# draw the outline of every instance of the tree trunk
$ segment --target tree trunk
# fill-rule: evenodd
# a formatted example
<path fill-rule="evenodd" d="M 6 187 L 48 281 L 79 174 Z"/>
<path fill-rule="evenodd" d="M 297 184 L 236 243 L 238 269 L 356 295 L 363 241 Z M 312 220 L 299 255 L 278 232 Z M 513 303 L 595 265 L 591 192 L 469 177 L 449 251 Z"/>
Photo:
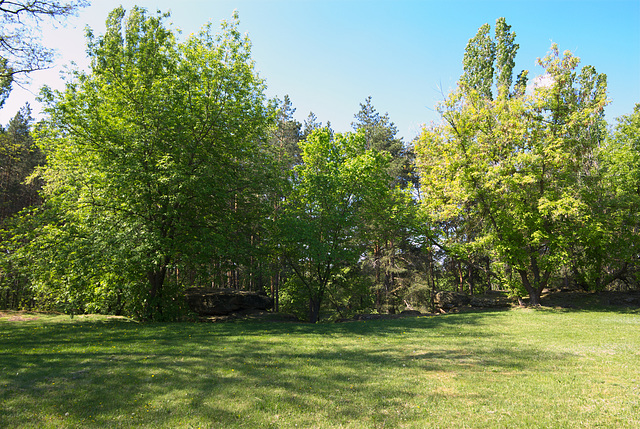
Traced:
<path fill-rule="evenodd" d="M 309 322 L 312 323 L 317 323 L 319 319 L 320 305 L 321 304 L 320 299 L 316 298 L 309 298 Z"/>
<path fill-rule="evenodd" d="M 434 260 L 432 250 L 429 250 L 429 256 L 428 261 L 431 280 L 430 306 L 430 310 L 433 311 L 435 310 L 435 302 L 436 288 L 435 279 L 434 264 Z"/>
<path fill-rule="evenodd" d="M 532 263 L 533 284 L 530 280 L 526 270 L 517 270 L 522 280 L 523 285 L 528 293 L 530 298 L 529 304 L 532 306 L 539 306 L 541 303 L 540 299 L 542 291 L 546 286 L 550 275 L 550 271 L 546 271 L 542 277 L 537 269 L 537 264 Z"/>
<path fill-rule="evenodd" d="M 162 316 L 162 293 L 163 285 L 167 270 L 167 264 L 163 264 L 160 266 L 154 268 L 156 269 L 148 271 L 147 276 L 150 288 L 149 291 L 149 299 L 147 303 L 147 317 L 153 318 L 157 315 Z"/>
<path fill-rule="evenodd" d="M 375 243 L 374 249 L 373 262 L 374 266 L 375 278 L 374 282 L 376 289 L 376 309 L 381 313 L 382 305 L 382 291 L 380 279 L 380 245 Z"/>

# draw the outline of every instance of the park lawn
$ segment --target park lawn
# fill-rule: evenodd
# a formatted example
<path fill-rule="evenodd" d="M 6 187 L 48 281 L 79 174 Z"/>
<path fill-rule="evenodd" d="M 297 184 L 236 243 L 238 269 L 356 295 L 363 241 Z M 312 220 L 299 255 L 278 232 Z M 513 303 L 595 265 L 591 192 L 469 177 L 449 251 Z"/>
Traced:
<path fill-rule="evenodd" d="M 0 428 L 130 427 L 167 428 L 451 428 L 537 427 L 542 428 L 640 428 L 640 311 L 603 310 L 577 311 L 517 309 L 503 311 L 455 314 L 441 316 L 314 325 L 279 322 L 240 321 L 223 323 L 144 324 L 101 316 L 63 316 L 25 315 L 0 317 Z"/>

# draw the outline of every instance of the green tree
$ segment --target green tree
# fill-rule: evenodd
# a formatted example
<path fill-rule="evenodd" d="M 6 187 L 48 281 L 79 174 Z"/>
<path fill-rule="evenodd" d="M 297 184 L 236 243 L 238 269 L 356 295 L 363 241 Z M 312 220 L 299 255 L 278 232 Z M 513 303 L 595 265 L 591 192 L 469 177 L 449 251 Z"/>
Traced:
<path fill-rule="evenodd" d="M 163 312 L 179 299 L 179 284 L 164 285 L 170 272 L 186 267 L 209 267 L 212 260 L 227 261 L 245 257 L 254 226 L 264 217 L 262 195 L 270 163 L 263 145 L 271 118 L 264 96 L 264 83 L 256 75 L 250 55 L 250 41 L 238 31 L 238 16 L 222 24 L 222 33 L 214 35 L 210 24 L 184 42 L 177 44 L 172 31 L 164 26 L 165 15 L 149 16 L 144 9 L 134 7 L 126 17 L 123 8 L 116 8 L 108 17 L 105 35 L 96 37 L 88 30 L 88 51 L 91 61 L 90 73 L 77 72 L 64 92 L 44 91 L 49 117 L 39 139 L 49 161 L 40 173 L 45 182 L 45 221 L 27 249 L 29 257 L 40 263 L 39 283 L 44 285 L 53 278 L 63 279 L 62 291 L 100 283 L 108 294 L 130 284 L 116 299 L 126 299 L 132 311 L 145 317 L 171 317 Z M 45 259 L 51 246 L 57 246 L 57 275 L 53 276 Z"/>
<path fill-rule="evenodd" d="M 278 100 L 276 112 L 276 123 L 270 142 L 276 151 L 277 157 L 283 162 L 286 167 L 290 168 L 294 165 L 301 163 L 301 151 L 298 144 L 302 139 L 302 125 L 293 116 L 296 110 L 293 106 L 289 96 L 287 94 L 282 101 Z"/>
<path fill-rule="evenodd" d="M 366 221 L 370 232 L 368 236 L 370 243 L 370 249 L 363 261 L 365 272 L 370 271 L 372 276 L 377 311 L 393 311 L 403 301 L 401 295 L 403 278 L 409 277 L 409 268 L 406 263 L 407 259 L 402 256 L 402 249 L 406 247 L 406 242 L 409 238 L 407 222 L 413 205 L 406 192 L 400 189 L 410 189 L 416 177 L 413 171 L 413 151 L 404 145 L 401 139 L 397 137 L 397 128 L 386 113 L 382 115 L 374 108 L 370 95 L 360 106 L 360 111 L 354 116 L 355 121 L 351 123 L 354 130 L 363 134 L 365 139 L 365 148 L 387 154 L 390 161 L 386 174 L 393 179 L 389 181 L 390 191 L 379 197 Z"/>
<path fill-rule="evenodd" d="M 365 240 L 367 216 L 374 201 L 388 193 L 387 157 L 378 151 L 365 149 L 366 142 L 363 134 L 334 134 L 325 127 L 314 132 L 301 144 L 303 164 L 294 167 L 293 190 L 284 203 L 280 226 L 282 248 L 285 259 L 295 274 L 289 281 L 289 290 L 293 300 L 304 300 L 308 306 L 308 319 L 313 323 L 319 320 L 321 307 L 328 294 L 338 295 L 341 280 L 349 269 L 355 268 L 366 246 Z"/>
<path fill-rule="evenodd" d="M 34 143 L 31 133 L 32 118 L 28 103 L 14 117 L 10 122 L 6 130 L 0 131 L 0 250 L 0 307 L 9 308 L 21 308 L 30 296 L 25 276 L 20 273 L 16 268 L 10 248 L 13 233 L 12 229 L 16 215 L 23 210 L 42 203 L 39 195 L 40 185 L 39 179 L 29 180 L 36 167 L 44 163 L 44 155 Z"/>
<path fill-rule="evenodd" d="M 322 129 L 323 127 L 331 130 L 330 122 L 328 122 L 326 126 L 323 126 L 323 123 L 319 121 L 314 112 L 310 112 L 308 116 L 304 121 L 303 128 L 300 141 L 306 141 L 310 135 L 316 130 Z"/>
<path fill-rule="evenodd" d="M 525 93 L 528 72 L 524 70 L 518 75 L 512 88 L 515 59 L 519 46 L 515 41 L 516 35 L 503 17 L 496 19 L 494 38 L 490 37 L 491 27 L 485 23 L 478 31 L 475 37 L 468 41 L 463 59 L 463 74 L 460 79 L 461 90 L 476 90 L 481 98 L 492 101 L 495 93 L 498 97 L 509 98 L 519 98 Z M 491 260 L 484 249 L 466 245 L 479 235 L 486 219 L 472 215 L 474 206 L 478 202 L 470 201 L 467 208 L 458 215 L 440 223 L 442 237 L 439 244 L 447 243 L 444 262 L 448 267 L 450 285 L 462 292 L 466 287 L 472 293 L 480 288 L 491 288 L 491 277 L 501 277 L 501 272 L 492 270 Z"/>
<path fill-rule="evenodd" d="M 37 181 L 28 181 L 29 177 L 37 166 L 44 163 L 44 155 L 34 143 L 31 133 L 32 120 L 30 107 L 27 103 L 13 118 L 6 129 L 0 135 L 0 225 L 24 208 L 40 203 L 38 192 L 39 187 Z"/>
<path fill-rule="evenodd" d="M 397 137 L 398 130 L 394 123 L 390 120 L 388 113 L 382 115 L 373 107 L 371 95 L 364 102 L 360 104 L 360 111 L 354 116 L 355 120 L 351 125 L 355 132 L 361 131 L 365 134 L 366 148 L 388 153 L 390 157 L 389 173 L 394 179 L 392 186 L 398 185 L 405 188 L 411 183 L 413 183 L 414 176 L 412 167 L 413 165 L 412 152 L 409 148 L 405 146 L 401 139 Z"/>
<path fill-rule="evenodd" d="M 515 65 L 515 57 L 519 48 L 515 41 L 516 33 L 511 31 L 511 26 L 507 24 L 505 18 L 501 17 L 496 20 L 495 31 L 495 40 L 491 40 L 489 23 L 481 26 L 474 38 L 470 39 L 466 47 L 463 60 L 463 73 L 459 82 L 467 88 L 476 90 L 484 98 L 492 100 L 494 91 L 505 91 L 509 93 L 513 79 L 513 69 Z M 527 82 L 527 71 L 523 71 L 517 76 L 512 95 L 520 95 L 524 92 Z"/>
<path fill-rule="evenodd" d="M 496 100 L 487 99 L 486 92 L 462 82 L 459 90 L 451 94 L 441 107 L 444 124 L 424 130 L 417 147 L 423 192 L 423 207 L 432 223 L 441 225 L 460 219 L 470 228 L 463 241 L 444 244 L 452 254 L 465 256 L 475 252 L 486 253 L 519 275 L 520 284 L 529 295 L 531 304 L 539 304 L 540 295 L 556 268 L 570 264 L 571 248 L 585 241 L 600 226 L 590 218 L 591 210 L 586 190 L 593 178 L 593 161 L 596 150 L 602 141 L 603 109 L 606 104 L 606 76 L 595 73 L 594 67 L 586 66 L 577 74 L 579 60 L 567 51 L 561 57 L 555 44 L 550 54 L 538 62 L 545 70 L 549 85 L 536 88 L 532 95 L 509 96 L 509 91 L 499 90 Z"/>
<path fill-rule="evenodd" d="M 640 155 L 640 104 L 636 104 L 632 113 L 618 118 L 614 127 L 597 157 L 601 170 L 602 179 L 598 188 L 593 193 L 598 205 L 594 204 L 594 213 L 603 225 L 598 238 L 589 248 L 585 249 L 591 257 L 584 271 L 584 278 L 603 286 L 618 279 L 631 284 L 637 284 L 640 255 L 637 250 L 640 243 L 638 232 L 640 225 Z M 589 276 L 589 267 L 592 272 Z"/>

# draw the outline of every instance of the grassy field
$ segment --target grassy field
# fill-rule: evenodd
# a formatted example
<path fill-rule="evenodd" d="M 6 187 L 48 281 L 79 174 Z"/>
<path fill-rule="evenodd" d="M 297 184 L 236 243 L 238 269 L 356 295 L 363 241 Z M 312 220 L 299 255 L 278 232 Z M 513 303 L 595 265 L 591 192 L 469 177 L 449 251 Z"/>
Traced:
<path fill-rule="evenodd" d="M 545 428 L 640 428 L 640 313 L 636 311 L 576 311 L 515 309 L 504 311 L 321 325 L 248 321 L 189 324 L 140 324 L 122 319 L 6 314 L 0 320 L 0 428 L 128 427 L 171 428 L 456 428 L 534 427 Z"/>

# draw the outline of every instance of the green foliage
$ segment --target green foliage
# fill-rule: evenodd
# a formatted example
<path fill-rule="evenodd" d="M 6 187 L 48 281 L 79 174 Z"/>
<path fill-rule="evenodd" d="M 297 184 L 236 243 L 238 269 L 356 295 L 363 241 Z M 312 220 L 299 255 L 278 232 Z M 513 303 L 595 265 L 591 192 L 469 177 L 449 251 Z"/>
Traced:
<path fill-rule="evenodd" d="M 375 108 L 372 103 L 372 99 L 369 95 L 364 103 L 360 104 L 360 110 L 355 116 L 356 121 L 352 122 L 352 126 L 355 132 L 361 131 L 365 135 L 366 149 L 373 149 L 388 154 L 390 158 L 388 170 L 389 175 L 394 179 L 391 185 L 405 188 L 412 184 L 417 184 L 413 171 L 413 154 L 410 148 L 405 147 L 401 139 L 397 137 L 398 130 L 395 125 L 390 119 L 388 114 L 381 115 Z"/>
<path fill-rule="evenodd" d="M 495 44 L 491 39 L 489 34 L 490 28 L 489 24 L 485 24 L 479 28 L 475 37 L 470 39 L 465 50 L 463 65 L 464 73 L 460 80 L 463 84 L 478 91 L 480 95 L 488 99 L 492 99 L 492 86 L 494 79 Z"/>
<path fill-rule="evenodd" d="M 382 197 L 388 192 L 387 157 L 375 150 L 366 150 L 364 136 L 360 134 L 334 134 L 327 128 L 312 132 L 307 141 L 301 142 L 303 164 L 295 167 L 293 174 L 293 190 L 284 203 L 280 223 L 284 256 L 296 276 L 295 287 L 304 289 L 309 301 L 309 320 L 314 323 L 318 320 L 320 308 L 329 287 L 337 285 L 335 278 L 341 270 L 355 265 L 363 251 L 368 209 L 375 200 Z"/>
<path fill-rule="evenodd" d="M 276 116 L 276 124 L 271 136 L 270 143 L 281 163 L 288 168 L 301 163 L 301 151 L 298 144 L 302 139 L 301 125 L 293 116 L 295 110 L 288 95 L 286 95 L 282 101 L 278 101 L 278 106 Z"/>
<path fill-rule="evenodd" d="M 512 95 L 517 96 L 523 94 L 527 83 L 527 72 L 523 71 L 518 75 L 512 94 L 510 90 L 513 79 L 513 69 L 515 65 L 515 57 L 520 46 L 515 43 L 515 32 L 511 32 L 511 26 L 506 24 L 506 19 L 501 17 L 496 20 L 495 31 L 495 40 L 492 40 L 489 34 L 490 30 L 489 24 L 482 25 L 474 38 L 470 39 L 466 47 L 463 60 L 463 68 L 464 72 L 460 79 L 460 83 L 467 88 L 475 90 L 484 98 L 492 100 L 495 88 L 497 96 L 501 94 L 507 96 Z"/>
<path fill-rule="evenodd" d="M 11 70 L 8 65 L 8 59 L 0 57 L 0 107 L 1 109 L 8 98 L 10 94 L 13 81 L 13 74 Z"/>
<path fill-rule="evenodd" d="M 44 163 L 44 155 L 34 143 L 31 133 L 32 116 L 28 103 L 14 117 L 10 122 L 6 130 L 0 131 L 0 308 L 12 308 L 16 309 L 28 306 L 33 296 L 30 289 L 27 275 L 19 270 L 19 264 L 14 257 L 14 228 L 17 222 L 16 216 L 23 210 L 28 210 L 32 206 L 37 206 L 42 202 L 38 193 L 41 183 L 31 176 L 36 167 Z"/>
<path fill-rule="evenodd" d="M 631 286 L 637 285 L 638 265 L 638 253 L 639 237 L 637 232 L 640 225 L 640 164 L 640 104 L 636 104 L 633 113 L 621 116 L 597 156 L 601 171 L 601 180 L 599 188 L 593 192 L 598 195 L 595 215 L 602 225 L 601 233 L 594 237 L 591 249 L 594 269 L 591 275 L 596 282 L 604 285 L 619 278 Z"/>
<path fill-rule="evenodd" d="M 178 269 L 241 256 L 249 246 L 251 230 L 263 216 L 264 207 L 261 196 L 271 164 L 262 144 L 271 117 L 263 95 L 264 83 L 256 75 L 250 55 L 250 41 L 239 33 L 237 16 L 222 25 L 222 33 L 215 35 L 210 24 L 181 44 L 176 42 L 173 32 L 163 25 L 167 15 L 149 16 L 144 9 L 133 8 L 127 16 L 121 7 L 109 14 L 106 33 L 97 38 L 88 30 L 88 51 L 91 61 L 90 73 L 77 72 L 64 92 L 43 91 L 49 117 L 39 133 L 39 143 L 46 152 L 48 164 L 39 172 L 45 183 L 45 215 L 25 250 L 26 257 L 34 260 L 41 286 L 51 292 L 54 283 L 69 294 L 55 292 L 54 296 L 68 295 L 67 302 L 91 303 L 97 290 L 104 296 L 116 294 L 124 310 L 143 317 L 166 318 L 166 304 L 178 299 L 180 286 L 164 288 L 165 279 Z M 45 257 L 56 258 L 55 265 Z"/>
<path fill-rule="evenodd" d="M 34 143 L 31 133 L 31 127 L 33 120 L 28 103 L 14 117 L 10 122 L 6 130 L 0 131 L 0 225 L 26 207 L 39 204 L 40 201 L 38 195 L 39 184 L 37 180 L 30 181 L 29 177 L 37 166 L 44 163 L 44 157 L 41 151 Z"/>
<path fill-rule="evenodd" d="M 445 124 L 425 129 L 417 145 L 423 192 L 422 207 L 433 224 L 441 226 L 438 234 L 447 250 L 459 258 L 469 260 L 473 254 L 488 254 L 517 272 L 534 305 L 538 303 L 539 295 L 556 269 L 565 264 L 571 265 L 572 248 L 586 246 L 589 238 L 599 227 L 598 222 L 592 222 L 588 196 L 589 184 L 594 180 L 593 165 L 594 154 L 602 139 L 602 111 L 606 103 L 606 77 L 595 73 L 592 67 L 584 67 L 579 75 L 575 73 L 579 60 L 567 52 L 561 57 L 554 45 L 550 54 L 540 62 L 552 84 L 536 88 L 533 94 L 514 97 L 502 91 L 496 100 L 488 99 L 485 92 L 464 84 L 446 100 L 440 108 Z M 457 225 L 452 235 L 449 225 Z"/>

